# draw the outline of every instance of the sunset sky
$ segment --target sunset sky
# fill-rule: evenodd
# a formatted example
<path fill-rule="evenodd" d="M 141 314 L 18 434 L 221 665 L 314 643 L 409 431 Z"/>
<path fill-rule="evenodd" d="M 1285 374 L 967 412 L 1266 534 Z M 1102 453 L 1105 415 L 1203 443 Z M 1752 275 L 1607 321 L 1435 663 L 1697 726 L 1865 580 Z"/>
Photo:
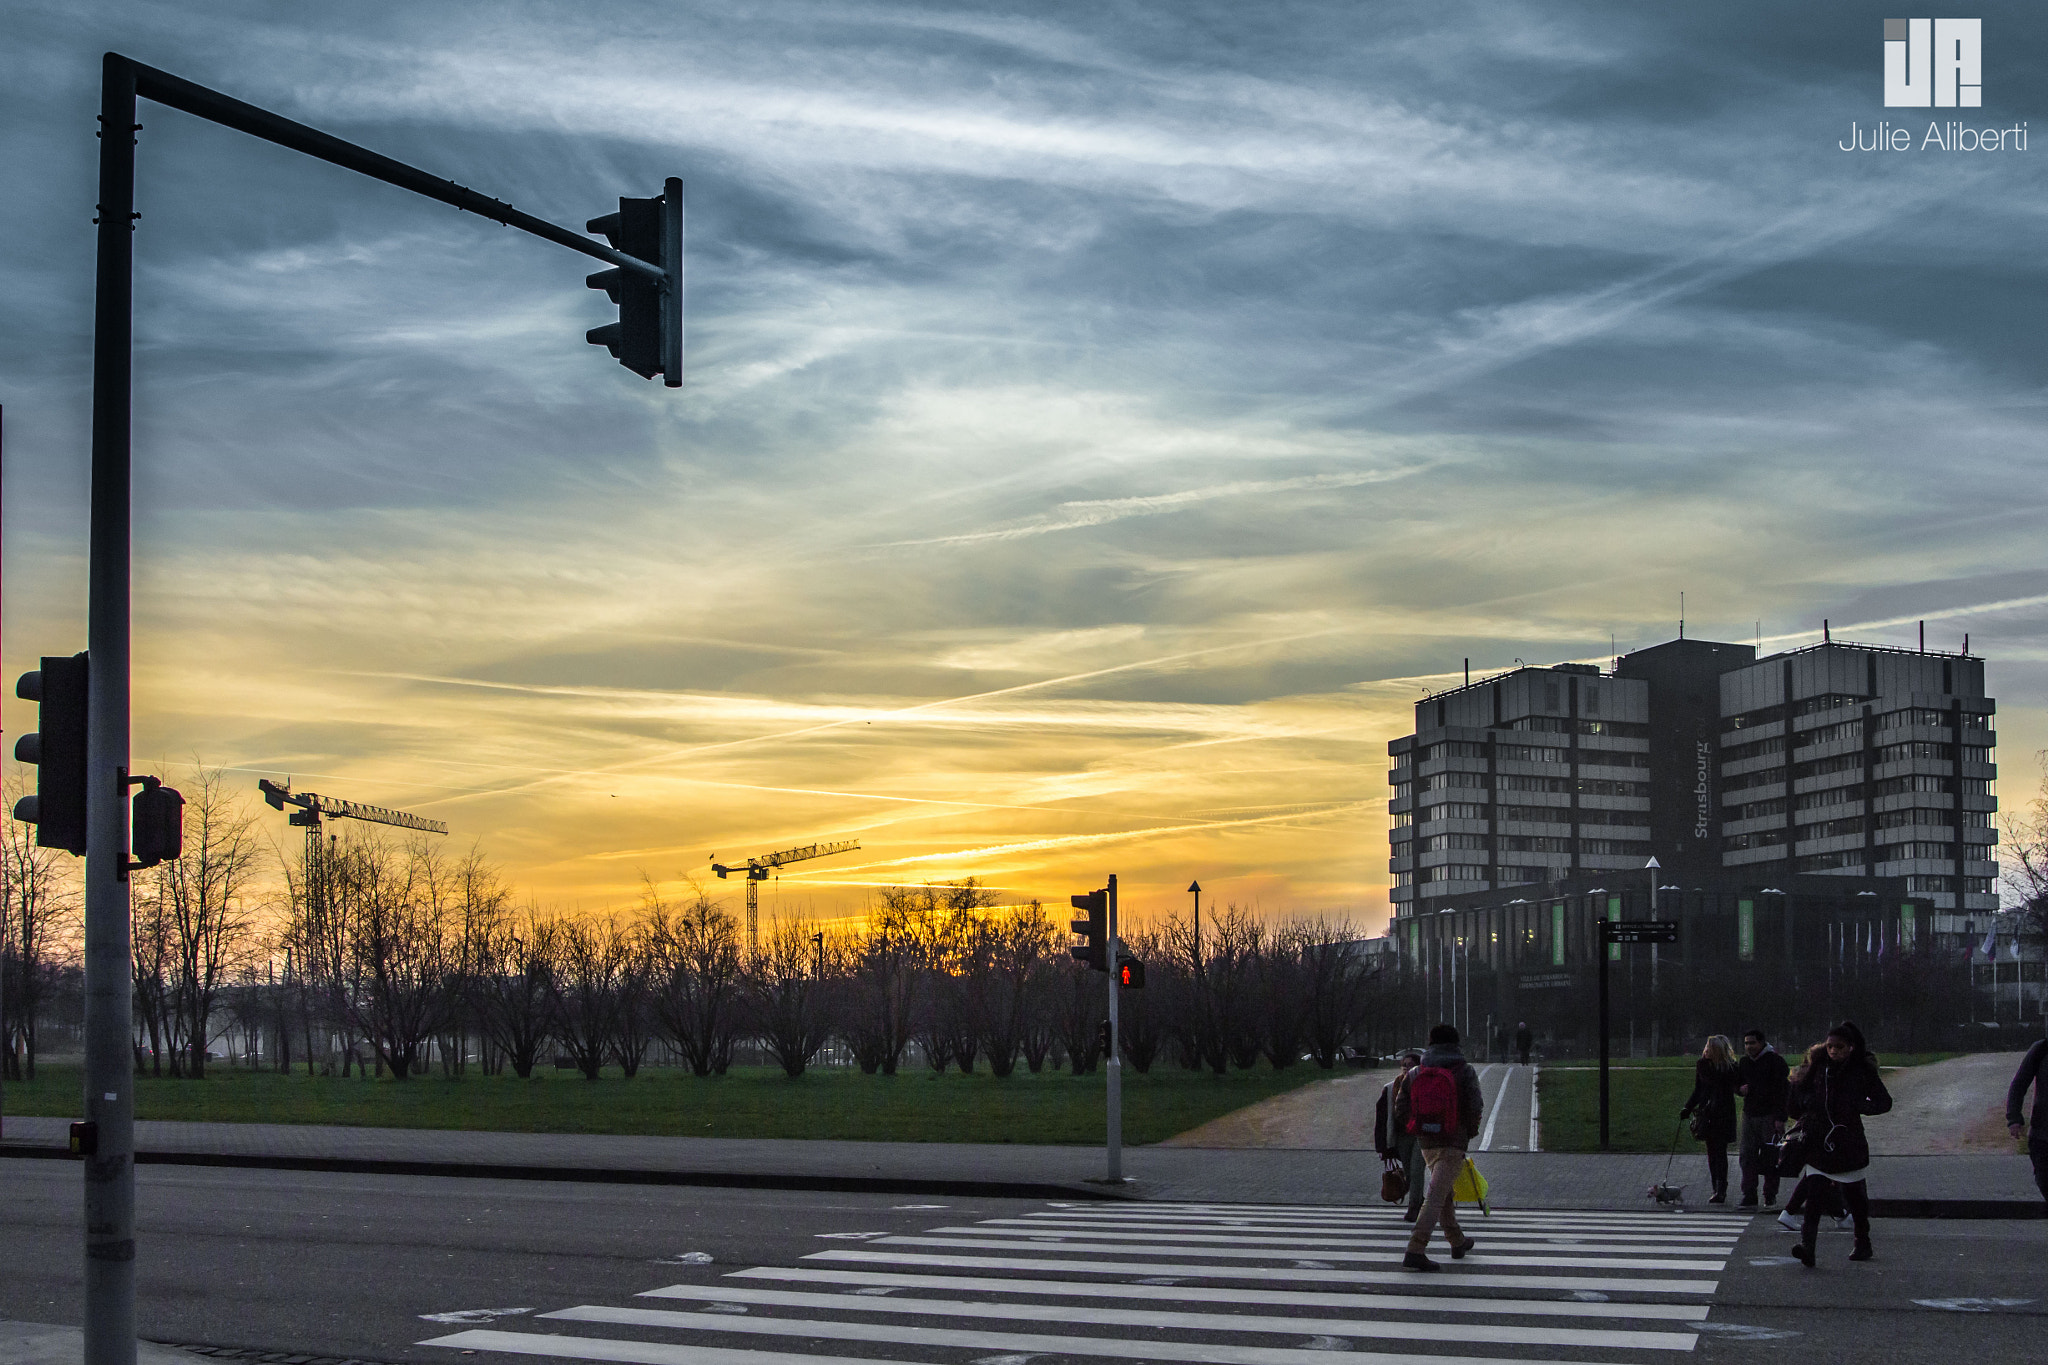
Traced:
<path fill-rule="evenodd" d="M 135 750 L 139 767 L 192 760 L 447 820 L 541 902 L 593 910 L 768 849 L 858 837 L 861 851 L 791 869 L 763 906 L 847 914 L 879 886 L 976 876 L 1008 898 L 1059 900 L 1119 872 L 1127 911 L 1183 910 L 1191 877 L 1214 899 L 1381 924 L 1387 914 L 1385 744 L 1458 669 L 1597 660 L 1686 631 L 1780 648 L 1836 638 L 1971 648 L 1988 658 L 2007 804 L 2033 796 L 2048 735 L 2048 480 L 2044 480 L 2048 19 L 2036 6 L 1984 5 L 1983 127 L 2042 121 L 2038 147 L 1985 155 L 1917 149 L 1928 112 L 1882 107 L 1880 10 L 1858 5 L 1402 4 L 370 3 L 341 6 L 0 0 L 0 403 L 5 403 L 5 671 L 82 647 L 98 58 L 111 47 L 574 227 L 679 174 L 689 199 L 686 387 L 645 383 L 582 338 L 610 312 L 574 253 L 153 105 L 142 112 L 137 263 Z M 1913 152 L 1842 152 L 1850 127 L 1887 119 L 1914 130 Z"/>

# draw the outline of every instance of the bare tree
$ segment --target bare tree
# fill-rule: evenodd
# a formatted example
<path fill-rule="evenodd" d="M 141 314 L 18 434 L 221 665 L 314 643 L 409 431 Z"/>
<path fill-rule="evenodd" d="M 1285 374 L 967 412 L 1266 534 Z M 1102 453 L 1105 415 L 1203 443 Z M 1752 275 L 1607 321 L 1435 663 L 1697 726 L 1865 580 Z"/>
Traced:
<path fill-rule="evenodd" d="M 834 1033 L 839 977 L 837 967 L 844 949 L 803 918 L 775 919 L 748 971 L 749 1012 L 754 1030 L 788 1077 L 799 1077 Z"/>
<path fill-rule="evenodd" d="M 1044 1025 L 1046 968 L 1056 940 L 1055 928 L 1039 902 L 1035 901 L 987 924 L 983 932 L 983 950 L 986 966 L 981 1013 L 982 1039 L 992 1072 L 1000 1078 L 1011 1075 L 1020 1050 L 1029 1053 L 1034 1033 L 1050 1040 Z M 1044 1048 L 1039 1048 L 1033 1072 L 1043 1066 Z"/>
<path fill-rule="evenodd" d="M 2011 806 L 2001 814 L 2001 878 L 2006 901 L 2023 912 L 2023 934 L 2037 939 L 2048 935 L 2048 775 L 2044 775 L 2039 794 L 2024 806 Z M 2048 769 L 2048 748 L 2037 752 L 2037 762 Z"/>
<path fill-rule="evenodd" d="M 1319 918 L 1295 922 L 1287 933 L 1287 943 L 1298 964 L 1304 1028 L 1308 1050 L 1321 1068 L 1332 1069 L 1365 1016 L 1367 996 L 1372 984 L 1367 966 L 1358 955 L 1357 944 L 1361 936 L 1350 923 Z"/>
<path fill-rule="evenodd" d="M 520 1079 L 530 1079 L 543 1048 L 554 1032 L 555 977 L 559 958 L 557 921 L 531 906 L 518 915 L 501 908 L 478 925 L 479 946 L 477 968 L 469 980 L 470 998 L 485 1038 Z"/>
<path fill-rule="evenodd" d="M 59 850 L 37 847 L 35 826 L 6 819 L 0 836 L 0 1076 L 16 1080 L 34 1080 L 39 1044 L 39 1021 L 48 984 L 78 925 L 78 892 L 68 857 Z M 0 797 L 8 809 L 30 789 L 22 776 L 9 776 Z"/>
<path fill-rule="evenodd" d="M 249 810 L 229 793 L 223 770 L 195 767 L 185 781 L 184 854 L 149 870 L 137 895 L 157 902 L 168 936 L 179 1034 L 188 1052 L 184 1074 L 195 1079 L 204 1077 L 215 1001 L 253 946 L 256 914 L 245 898 L 259 871 L 260 845 Z"/>
<path fill-rule="evenodd" d="M 666 903 L 653 881 L 644 879 L 642 899 L 650 958 L 649 999 L 655 1028 L 686 1061 L 696 1076 L 724 1074 L 730 1064 L 733 1046 L 741 1026 L 743 962 L 738 929 L 732 917 L 705 892 L 693 887 L 694 896 L 686 905 Z"/>
<path fill-rule="evenodd" d="M 883 891 L 880 904 L 871 909 L 865 932 L 851 954 L 845 1006 L 845 1034 L 856 1061 L 865 1073 L 894 1075 L 914 1032 L 924 985 L 923 970 L 929 936 L 929 904 L 906 889 L 894 888 Z"/>
<path fill-rule="evenodd" d="M 630 933 L 614 916 L 597 919 L 564 919 L 559 926 L 559 967 L 554 976 L 555 1035 L 586 1080 L 596 1081 L 611 1051 L 617 1028 L 622 983 L 628 971 L 631 948 Z"/>
<path fill-rule="evenodd" d="M 342 1003 L 359 1032 L 371 1042 L 380 1066 L 388 1067 L 397 1081 L 406 1079 L 419 1070 L 426 1042 L 442 1030 L 450 1001 L 457 947 L 451 870 L 435 845 L 417 835 L 398 848 L 377 837 L 352 834 L 343 840 L 336 870 L 338 898 L 347 909 L 353 977 Z"/>

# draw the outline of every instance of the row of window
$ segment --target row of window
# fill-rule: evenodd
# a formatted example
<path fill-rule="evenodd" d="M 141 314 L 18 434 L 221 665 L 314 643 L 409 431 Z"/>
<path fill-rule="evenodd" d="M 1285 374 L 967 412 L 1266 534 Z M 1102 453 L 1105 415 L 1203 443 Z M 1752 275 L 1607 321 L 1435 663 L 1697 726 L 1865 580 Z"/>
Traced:
<path fill-rule="evenodd" d="M 1502 743 L 1495 746 L 1495 758 L 1500 761 L 1567 763 L 1573 761 L 1573 750 L 1562 746 L 1514 744 Z M 1472 741 L 1444 741 L 1417 749 L 1415 758 L 1424 763 L 1446 757 L 1485 758 L 1488 751 L 1485 744 Z M 1649 755 L 1639 751 L 1579 749 L 1576 760 L 1583 764 L 1648 768 Z"/>
<path fill-rule="evenodd" d="M 1573 810 L 1563 807 L 1500 806 L 1496 810 L 1501 822 L 1541 823 L 1569 826 L 1576 822 L 1584 835 L 1590 827 L 1609 826 L 1642 826 L 1648 822 L 1648 813 L 1641 811 Z M 1491 819 L 1488 806 L 1449 803 L 1428 809 L 1425 823 L 1456 819 L 1483 821 Z M 1403 812 L 1393 817 L 1393 829 L 1411 828 L 1411 813 Z"/>
<path fill-rule="evenodd" d="M 1959 879 L 1952 876 L 1919 874 L 1907 876 L 1907 892 L 1915 893 L 1949 892 L 1955 890 L 1957 881 L 1961 881 L 1964 894 L 1989 894 L 1994 890 L 1992 878 L 1978 877 L 1964 877 Z"/>
<path fill-rule="evenodd" d="M 1926 825 L 1940 827 L 1949 825 L 1951 812 L 1910 809 L 1880 812 L 1872 827 L 1877 830 Z M 1866 826 L 1865 818 L 1861 815 L 1796 826 L 1791 836 L 1798 840 L 1839 837 L 1863 833 Z M 1783 828 L 1728 836 L 1723 846 L 1730 849 L 1769 846 L 1784 842 L 1787 835 Z M 1985 812 L 1963 812 L 1965 826 L 1979 828 L 1989 827 L 1989 815 Z M 1900 854 L 1896 857 L 1942 857 L 1947 853 Z"/>
<path fill-rule="evenodd" d="M 1594 735 L 1646 739 L 1650 736 L 1649 724 L 1603 720 L 1583 717 L 1574 719 L 1560 716 L 1537 715 L 1519 718 L 1501 727 L 1506 730 L 1539 733 Z"/>

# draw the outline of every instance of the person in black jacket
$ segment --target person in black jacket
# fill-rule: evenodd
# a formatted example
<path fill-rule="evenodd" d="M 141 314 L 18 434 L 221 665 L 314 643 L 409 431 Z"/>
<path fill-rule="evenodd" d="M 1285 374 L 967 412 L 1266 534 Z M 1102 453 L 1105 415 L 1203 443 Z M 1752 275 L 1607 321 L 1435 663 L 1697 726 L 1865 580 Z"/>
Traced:
<path fill-rule="evenodd" d="M 1453 1197 L 1455 1181 L 1464 1165 L 1469 1142 L 1479 1134 L 1483 1098 L 1477 1074 L 1459 1050 L 1459 1030 L 1445 1022 L 1431 1028 L 1428 1048 L 1401 1095 L 1397 1110 L 1404 1130 L 1414 1113 L 1415 1093 L 1422 1083 L 1421 1072 L 1435 1067 L 1451 1073 L 1456 1093 L 1456 1115 L 1442 1133 L 1420 1132 L 1416 1135 L 1428 1169 L 1428 1186 L 1423 1206 L 1408 1242 L 1403 1263 L 1408 1270 L 1439 1271 L 1440 1265 L 1425 1255 L 1431 1233 L 1440 1219 L 1454 1259 L 1462 1259 L 1477 1243 L 1459 1227 Z"/>
<path fill-rule="evenodd" d="M 1421 1052 L 1410 1050 L 1402 1053 L 1398 1059 L 1399 1073 L 1382 1088 L 1375 1110 L 1375 1149 L 1383 1161 L 1402 1165 L 1408 1188 L 1407 1206 L 1403 1221 L 1414 1222 L 1419 1215 L 1425 1192 L 1425 1167 L 1417 1138 L 1402 1131 L 1398 1121 L 1403 1088 L 1413 1069 L 1420 1061 Z"/>
<path fill-rule="evenodd" d="M 1740 1134 L 1741 1208 L 1756 1208 L 1760 1175 L 1763 1187 L 1763 1202 L 1766 1207 L 1776 1206 L 1780 1179 L 1773 1145 L 1783 1134 L 1790 1074 L 1786 1060 L 1771 1047 L 1761 1029 L 1750 1029 L 1743 1036 L 1744 1057 L 1737 1062 L 1738 1078 L 1737 1093 L 1743 1097 L 1743 1113 Z"/>
<path fill-rule="evenodd" d="M 1534 1035 L 1528 1024 L 1524 1021 L 1519 1023 L 1514 1034 L 1514 1043 L 1520 1065 L 1530 1065 L 1530 1056 L 1533 1045 Z"/>
<path fill-rule="evenodd" d="M 1712 1186 L 1711 1204 L 1726 1203 L 1728 1180 L 1727 1147 L 1737 1136 L 1736 1093 L 1738 1073 L 1731 1042 L 1725 1035 L 1709 1036 L 1695 1067 L 1696 1084 L 1679 1117 L 1682 1122 L 1696 1113 L 1700 1114 L 1694 1130 L 1705 1146 Z"/>
<path fill-rule="evenodd" d="M 2028 1136 L 2028 1128 L 2022 1111 L 2028 1088 L 2035 1088 L 2035 1099 L 2029 1143 L 2029 1153 L 2037 1186 L 2048 1201 L 2048 1039 L 2032 1044 L 2009 1087 L 2006 1103 L 2006 1117 L 2010 1133 L 2015 1140 Z"/>
<path fill-rule="evenodd" d="M 1830 1030 L 1825 1040 L 1826 1058 L 1791 1086 L 1791 1105 L 1805 1137 L 1805 1159 L 1819 1177 L 1838 1187 L 1854 1220 L 1855 1244 L 1850 1260 L 1867 1261 L 1873 1257 L 1866 1179 L 1870 1154 L 1862 1117 L 1887 1113 L 1893 1104 L 1858 1026 L 1846 1020 Z M 1807 1202 L 1801 1238 L 1793 1253 L 1805 1266 L 1812 1267 L 1823 1202 L 1815 1198 Z"/>

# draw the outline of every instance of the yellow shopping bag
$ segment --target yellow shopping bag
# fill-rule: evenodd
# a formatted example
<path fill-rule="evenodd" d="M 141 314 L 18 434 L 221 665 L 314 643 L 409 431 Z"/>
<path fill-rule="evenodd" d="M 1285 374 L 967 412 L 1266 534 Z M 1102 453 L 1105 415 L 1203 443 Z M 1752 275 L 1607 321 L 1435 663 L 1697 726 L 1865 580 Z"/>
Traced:
<path fill-rule="evenodd" d="M 1490 1215 L 1486 1202 L 1489 1186 L 1487 1180 L 1468 1156 L 1454 1182 L 1453 1197 L 1456 1202 L 1479 1203 L 1484 1214 Z"/>

